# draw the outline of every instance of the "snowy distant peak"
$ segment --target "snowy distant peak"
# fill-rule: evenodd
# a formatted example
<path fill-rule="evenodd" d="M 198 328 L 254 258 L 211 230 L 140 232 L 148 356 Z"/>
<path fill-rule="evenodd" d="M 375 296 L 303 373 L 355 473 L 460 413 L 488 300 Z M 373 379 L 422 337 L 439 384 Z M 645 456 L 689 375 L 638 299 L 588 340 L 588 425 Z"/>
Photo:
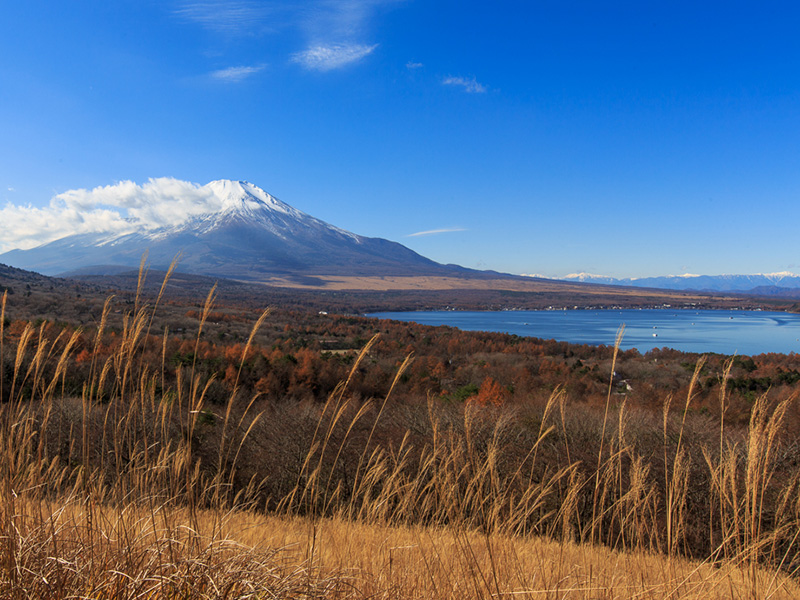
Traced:
<path fill-rule="evenodd" d="M 797 275 L 789 271 L 784 271 L 780 272 L 765 274 L 761 274 L 761 276 L 774 281 L 778 281 L 782 280 L 786 278 L 796 278 L 800 277 L 800 275 Z"/>
<path fill-rule="evenodd" d="M 607 279 L 615 281 L 628 281 L 632 282 L 656 279 L 668 279 L 672 280 L 689 279 L 707 277 L 702 275 L 687 273 L 675 275 L 671 274 L 670 275 L 655 277 L 634 277 L 621 279 L 617 279 L 612 277 L 606 277 Z M 720 275 L 719 277 L 729 277 L 726 275 Z M 601 276 L 592 276 L 595 277 L 603 277 Z"/>
<path fill-rule="evenodd" d="M 246 181 L 217 180 L 209 183 L 205 186 L 214 194 L 221 203 L 221 210 L 251 213 L 266 208 L 296 218 L 308 218 L 306 214 L 277 199 L 259 187 Z"/>
<path fill-rule="evenodd" d="M 283 238 L 283 233 L 278 232 L 278 228 L 302 226 L 318 230 L 323 229 L 348 237 L 358 243 L 362 242 L 363 238 L 357 234 L 341 229 L 305 213 L 276 198 L 261 188 L 249 182 L 228 180 L 211 181 L 205 186 L 219 201 L 221 206 L 219 213 L 203 215 L 198 221 L 204 223 L 206 228 L 215 226 L 228 217 L 233 217 L 253 223 L 259 222 Z M 188 224 L 192 227 L 204 228 L 196 222 Z M 279 226 L 274 222 L 277 215 L 279 219 Z"/>
<path fill-rule="evenodd" d="M 614 278 L 614 277 L 584 273 L 573 273 L 558 279 L 569 281 L 626 286 L 673 289 L 680 289 L 706 291 L 748 291 L 760 287 L 769 287 L 800 288 L 800 275 L 787 271 L 775 273 L 742 275 L 738 274 L 726 274 L 713 276 L 692 274 L 689 273 L 656 277 Z"/>
<path fill-rule="evenodd" d="M 613 277 L 588 273 L 584 272 L 579 273 L 575 273 L 569 274 L 559 279 L 567 280 L 585 282 L 589 281 L 594 282 L 598 282 L 605 281 L 610 282 L 617 281 Z"/>
<path fill-rule="evenodd" d="M 300 227 L 319 232 L 323 230 L 349 238 L 360 245 L 366 239 L 359 235 L 327 223 L 289 205 L 255 185 L 246 181 L 233 181 L 229 179 L 219 179 L 204 186 L 220 201 L 221 207 L 218 213 L 205 214 L 184 226 L 201 230 L 217 227 L 221 224 L 232 219 L 253 224 L 257 223 L 283 238 L 290 231 Z"/>

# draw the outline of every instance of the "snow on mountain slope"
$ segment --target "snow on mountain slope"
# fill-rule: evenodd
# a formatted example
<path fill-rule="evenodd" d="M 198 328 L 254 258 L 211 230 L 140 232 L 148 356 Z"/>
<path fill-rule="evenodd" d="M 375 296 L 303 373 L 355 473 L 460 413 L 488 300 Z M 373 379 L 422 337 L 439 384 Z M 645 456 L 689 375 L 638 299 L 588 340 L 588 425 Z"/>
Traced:
<path fill-rule="evenodd" d="M 95 265 L 137 267 L 145 250 L 153 267 L 166 267 L 178 253 L 182 254 L 180 269 L 190 273 L 254 280 L 270 276 L 348 275 L 353 276 L 378 275 L 432 275 L 463 274 L 469 271 L 458 267 L 442 265 L 423 257 L 398 243 L 378 238 L 367 238 L 336 227 L 292 207 L 251 183 L 218 179 L 198 189 L 211 192 L 203 196 L 203 207 L 208 206 L 211 210 L 172 219 L 170 224 L 160 227 L 140 227 L 133 232 L 113 233 L 89 233 L 69 236 L 29 250 L 14 250 L 0 255 L 0 262 L 46 274 L 58 274 Z"/>
<path fill-rule="evenodd" d="M 217 210 L 194 215 L 188 215 L 182 223 L 137 232 L 151 239 L 158 240 L 183 232 L 206 233 L 233 223 L 252 226 L 260 226 L 285 239 L 293 232 L 303 229 L 333 232 L 350 237 L 355 241 L 359 240 L 360 236 L 335 227 L 311 216 L 281 201 L 255 185 L 244 181 L 218 180 L 201 187 L 210 191 L 216 200 Z M 111 235 L 103 243 L 112 243 L 130 234 Z"/>
<path fill-rule="evenodd" d="M 567 275 L 562 278 L 563 280 L 580 282 L 603 283 L 613 284 L 616 280 L 612 277 L 582 272 L 580 273 L 575 273 Z"/>
<path fill-rule="evenodd" d="M 689 274 L 654 277 L 627 278 L 619 279 L 606 276 L 583 273 L 564 276 L 561 280 L 637 287 L 682 290 L 713 291 L 748 291 L 758 287 L 774 287 L 795 289 L 800 288 L 800 276 L 790 272 L 779 272 L 764 274 L 726 274 L 714 276 Z"/>

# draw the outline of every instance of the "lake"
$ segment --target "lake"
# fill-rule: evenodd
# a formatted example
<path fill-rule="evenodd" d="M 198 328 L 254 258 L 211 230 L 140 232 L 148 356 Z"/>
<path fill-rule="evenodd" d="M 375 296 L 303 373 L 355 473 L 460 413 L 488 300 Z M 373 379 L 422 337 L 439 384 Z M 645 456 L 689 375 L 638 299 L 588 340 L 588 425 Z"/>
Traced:
<path fill-rule="evenodd" d="M 668 347 L 687 352 L 751 355 L 769 352 L 785 353 L 800 352 L 800 315 L 779 312 L 730 310 L 623 309 L 619 310 L 568 310 L 479 312 L 465 311 L 392 312 L 374 313 L 367 316 L 379 318 L 411 321 L 427 325 L 445 325 L 471 331 L 491 331 L 591 345 L 613 345 L 618 329 L 622 324 L 626 326 L 621 349 L 637 348 L 642 353 L 654 348 Z"/>

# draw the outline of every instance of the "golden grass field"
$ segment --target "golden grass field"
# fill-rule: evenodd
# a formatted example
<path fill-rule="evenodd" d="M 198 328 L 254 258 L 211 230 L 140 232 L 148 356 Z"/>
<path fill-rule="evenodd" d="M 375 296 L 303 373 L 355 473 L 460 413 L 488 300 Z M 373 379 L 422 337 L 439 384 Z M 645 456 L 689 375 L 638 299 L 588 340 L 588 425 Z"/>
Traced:
<path fill-rule="evenodd" d="M 472 278 L 425 276 L 352 276 L 319 275 L 313 277 L 320 284 L 299 282 L 289 278 L 273 277 L 260 282 L 273 286 L 305 289 L 386 291 L 397 290 L 500 290 L 524 292 L 555 293 L 582 295 L 615 295 L 621 297 L 636 297 L 657 295 L 666 299 L 673 298 L 685 301 L 710 299 L 708 294 L 695 294 L 690 292 L 669 290 L 653 290 L 612 286 L 578 284 L 562 281 L 518 277 Z"/>
<path fill-rule="evenodd" d="M 556 392 L 546 406 L 523 463 L 504 466 L 498 435 L 481 442 L 469 432 L 488 414 L 466 407 L 463 437 L 430 412 L 431 443 L 419 449 L 402 442 L 391 448 L 373 444 L 372 433 L 360 442 L 353 480 L 338 476 L 356 425 L 372 410 L 379 420 L 410 358 L 401 366 L 386 397 L 356 404 L 348 397 L 346 380 L 323 405 L 308 407 L 316 425 L 293 485 L 283 497 L 263 499 L 256 478 L 242 484 L 238 477 L 259 421 L 270 416 L 235 387 L 212 437 L 200 437 L 208 385 L 189 368 L 179 367 L 175 387 L 164 386 L 164 356 L 159 370 L 143 357 L 157 351 L 147 334 L 162 295 L 150 306 L 138 299 L 126 318 L 117 349 L 108 359 L 95 361 L 79 397 L 65 397 L 62 382 L 71 362 L 78 333 L 65 331 L 50 340 L 32 323 L 14 340 L 3 329 L 7 297 L 3 296 L 0 320 L 0 350 L 11 370 L 0 370 L 0 394 L 8 398 L 0 408 L 0 598 L 400 598 L 550 598 L 555 599 L 800 598 L 797 540 L 800 535 L 800 486 L 796 475 L 777 482 L 774 467 L 784 418 L 794 399 L 772 404 L 764 397 L 756 402 L 746 438 L 729 443 L 720 422 L 719 448 L 705 448 L 711 519 L 712 553 L 692 560 L 684 556 L 688 482 L 687 442 L 683 437 L 689 398 L 675 401 L 678 416 L 670 417 L 671 398 L 665 401 L 664 421 L 665 482 L 655 481 L 644 459 L 626 443 L 624 410 L 606 406 L 597 459 L 590 476 L 581 477 L 578 463 L 558 470 L 540 462 L 538 453 L 558 429 L 563 397 Z M 96 349 L 103 342 L 108 304 L 93 336 Z M 213 289 L 206 301 L 201 326 L 213 306 Z M 369 343 L 354 363 L 353 372 L 369 350 Z M 266 312 L 254 326 L 254 333 L 268 316 Z"/>
<path fill-rule="evenodd" d="M 17 589 L 6 587 L 7 597 L 48 597 L 51 591 L 58 597 L 125 598 L 448 598 L 575 598 L 579 600 L 653 598 L 762 598 L 797 599 L 800 586 L 789 576 L 765 570 L 754 573 L 732 563 L 714 565 L 642 552 L 616 552 L 606 548 L 545 539 L 483 534 L 452 528 L 366 524 L 342 520 L 269 516 L 248 511 L 199 510 L 194 516 L 187 509 L 162 506 L 149 509 L 132 503 L 121 508 L 89 506 L 84 502 L 72 501 L 47 507 L 27 505 L 21 511 L 49 514 L 41 530 L 31 529 L 20 543 L 18 558 L 26 562 L 15 579 Z"/>

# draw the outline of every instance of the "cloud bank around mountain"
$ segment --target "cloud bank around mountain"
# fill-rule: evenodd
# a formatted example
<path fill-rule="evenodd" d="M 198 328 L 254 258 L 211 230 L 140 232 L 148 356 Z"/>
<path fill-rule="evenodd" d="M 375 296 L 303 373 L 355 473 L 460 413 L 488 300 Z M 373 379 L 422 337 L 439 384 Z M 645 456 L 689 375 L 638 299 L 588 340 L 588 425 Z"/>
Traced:
<path fill-rule="evenodd" d="M 54 196 L 47 207 L 22 206 L 11 203 L 0 209 L 0 251 L 5 252 L 14 249 L 28 249 L 74 234 L 102 233 L 117 234 L 181 224 L 193 216 L 220 210 L 222 202 L 209 187 L 168 177 L 150 179 L 141 185 L 131 181 L 122 181 L 115 184 L 88 189 L 70 190 Z"/>

